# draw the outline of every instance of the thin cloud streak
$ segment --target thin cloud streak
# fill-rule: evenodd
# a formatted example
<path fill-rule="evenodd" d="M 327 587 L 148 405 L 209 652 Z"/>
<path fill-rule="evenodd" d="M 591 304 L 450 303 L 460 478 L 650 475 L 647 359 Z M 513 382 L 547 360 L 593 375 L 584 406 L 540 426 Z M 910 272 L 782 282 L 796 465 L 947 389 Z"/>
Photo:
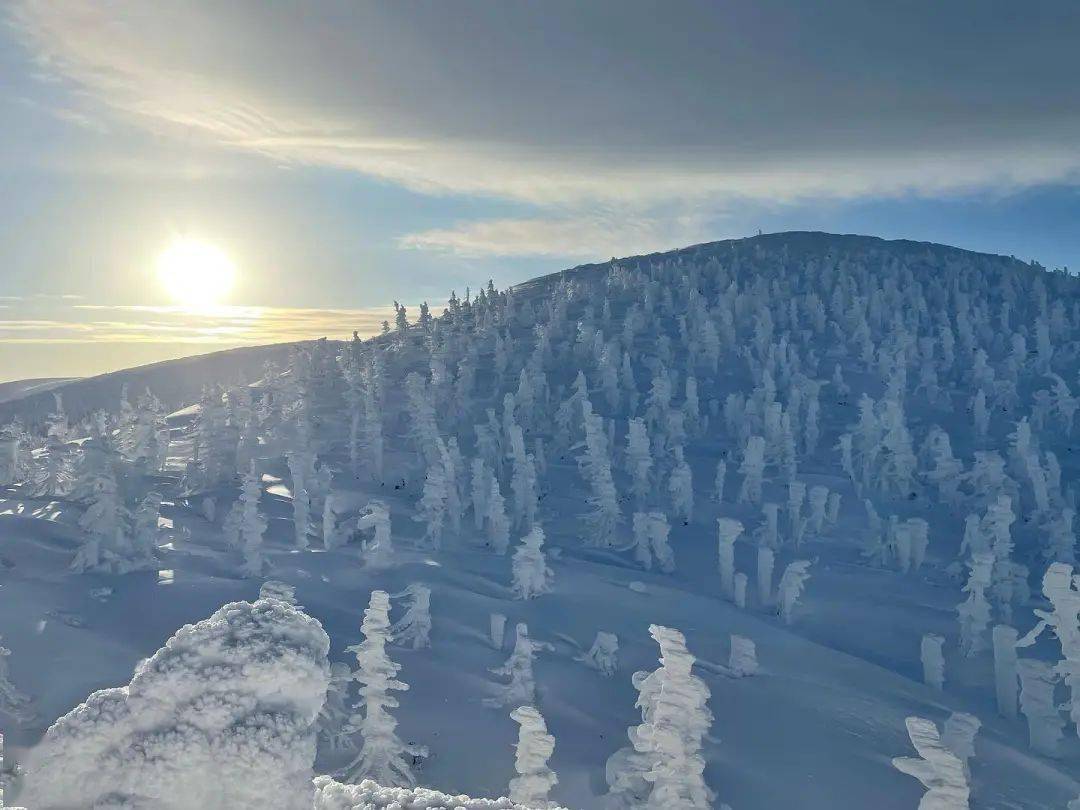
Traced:
<path fill-rule="evenodd" d="M 219 307 L 207 312 L 196 312 L 181 307 L 123 306 L 81 304 L 70 307 L 70 318 L 44 318 L 0 319 L 0 344 L 136 343 L 175 343 L 237 346 L 308 340 L 326 337 L 337 339 L 349 338 L 354 330 L 364 337 L 379 333 L 382 321 L 394 317 L 391 307 L 351 309 L 284 308 L 276 307 Z"/>
<path fill-rule="evenodd" d="M 398 239 L 399 246 L 409 249 L 441 251 L 469 258 L 496 257 L 554 257 L 604 259 L 614 255 L 645 254 L 708 240 L 712 232 L 698 216 L 649 217 L 626 213 L 586 217 L 499 219 L 456 224 L 453 228 L 429 230 L 405 235 Z"/>

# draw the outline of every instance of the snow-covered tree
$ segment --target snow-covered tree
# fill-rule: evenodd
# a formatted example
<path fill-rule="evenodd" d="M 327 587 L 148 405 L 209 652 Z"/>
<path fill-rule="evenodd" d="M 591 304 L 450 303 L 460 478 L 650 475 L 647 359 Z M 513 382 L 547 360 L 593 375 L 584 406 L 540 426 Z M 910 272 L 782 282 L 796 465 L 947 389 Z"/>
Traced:
<path fill-rule="evenodd" d="M 94 807 L 188 810 L 195 807 L 258 810 L 273 807 L 310 807 L 312 771 L 316 749 L 316 720 L 327 692 L 329 639 L 318 622 L 287 601 L 262 597 L 256 601 L 228 603 L 209 618 L 180 628 L 164 647 L 139 664 L 129 685 L 94 692 L 85 702 L 54 723 L 26 762 L 26 778 L 21 798 L 29 808 Z"/>
<path fill-rule="evenodd" d="M 970 571 L 968 581 L 962 589 L 968 596 L 957 608 L 961 634 L 960 649 L 965 656 L 971 657 L 987 648 L 985 636 L 990 620 L 990 606 L 986 599 L 985 593 L 990 584 L 994 561 L 994 557 L 988 552 L 973 554 L 969 562 Z"/>
<path fill-rule="evenodd" d="M 718 532 L 718 546 L 719 568 L 721 576 L 721 586 L 724 596 L 729 599 L 734 599 L 735 591 L 735 543 L 744 530 L 741 521 L 729 518 L 717 518 Z"/>
<path fill-rule="evenodd" d="M 259 512 L 259 500 L 261 496 L 261 479 L 254 461 L 242 482 L 240 497 L 232 509 L 237 514 L 238 541 L 243 555 L 242 570 L 247 577 L 261 577 L 266 567 L 266 562 L 263 550 L 263 536 L 267 527 L 266 518 Z"/>
<path fill-rule="evenodd" d="M 820 485 L 815 485 L 809 489 L 809 499 L 810 513 L 808 519 L 809 526 L 815 534 L 821 534 L 825 525 L 829 491 L 827 487 Z"/>
<path fill-rule="evenodd" d="M 1070 718 L 1075 726 L 1080 722 L 1080 577 L 1074 575 L 1072 566 L 1064 563 L 1052 563 L 1044 574 L 1042 585 L 1043 594 L 1050 602 L 1052 609 L 1048 611 L 1040 609 L 1033 610 L 1039 622 L 1024 636 L 1015 643 L 1020 648 L 1031 646 L 1044 631 L 1050 629 L 1059 642 L 1063 660 L 1056 666 L 1056 671 L 1063 676 L 1070 693 Z"/>
<path fill-rule="evenodd" d="M 350 714 L 347 703 L 348 688 L 352 682 L 352 673 L 348 665 L 342 662 L 335 662 L 330 666 L 329 681 L 325 701 L 317 719 L 318 739 L 326 745 L 331 751 L 350 750 L 354 748 L 353 742 L 345 727 Z"/>
<path fill-rule="evenodd" d="M 506 615 L 494 612 L 489 616 L 489 635 L 493 648 L 497 650 L 501 650 L 503 645 L 506 621 Z"/>
<path fill-rule="evenodd" d="M 919 717 L 908 717 L 905 722 L 911 742 L 919 757 L 895 757 L 892 762 L 896 769 L 917 779 L 928 789 L 920 803 L 922 810 L 968 810 L 970 790 L 963 760 L 945 744 L 937 727 L 932 721 Z"/>
<path fill-rule="evenodd" d="M 356 654 L 357 668 L 352 678 L 359 683 L 359 699 L 354 705 L 355 711 L 346 724 L 346 731 L 360 737 L 359 753 L 343 771 L 345 778 L 353 782 L 368 778 L 386 786 L 402 786 L 414 784 L 415 778 L 410 768 L 407 749 L 395 732 L 397 724 L 390 710 L 400 705 L 391 692 L 408 690 L 408 685 L 395 678 L 401 667 L 390 659 L 385 650 L 392 629 L 389 619 L 390 600 L 387 592 L 376 590 L 371 593 L 369 605 L 365 611 L 361 631 L 365 640 L 346 649 Z"/>
<path fill-rule="evenodd" d="M 648 433 L 644 420 L 637 418 L 630 418 L 628 425 L 627 444 L 625 456 L 625 467 L 631 478 L 631 491 L 638 509 L 642 508 L 646 503 L 651 493 L 650 471 L 653 464 Z"/>
<path fill-rule="evenodd" d="M 430 633 L 432 625 L 430 611 L 430 588 L 420 583 L 411 583 L 404 591 L 394 596 L 405 596 L 410 599 L 406 609 L 405 615 L 391 626 L 389 633 L 394 643 L 410 647 L 415 650 L 430 647 Z"/>
<path fill-rule="evenodd" d="M 547 763 L 554 750 L 555 738 L 549 734 L 543 717 L 534 707 L 526 705 L 515 708 L 510 714 L 511 718 L 520 725 L 515 760 L 516 777 L 510 780 L 509 797 L 514 803 L 532 808 L 545 808 L 551 805 L 548 798 L 551 788 L 558 783 L 558 779 Z"/>
<path fill-rule="evenodd" d="M 675 447 L 673 451 L 675 459 L 675 465 L 670 475 L 668 483 L 668 490 L 671 498 L 672 512 L 676 519 L 681 519 L 685 525 L 689 524 L 692 518 L 694 500 L 691 470 L 684 457 L 682 447 Z"/>
<path fill-rule="evenodd" d="M 513 585 L 515 593 L 519 599 L 530 599 L 550 591 L 553 573 L 549 567 L 542 547 L 545 539 L 543 529 L 535 525 L 532 530 L 522 538 L 521 543 L 514 553 L 512 561 Z"/>
<path fill-rule="evenodd" d="M 924 683 L 941 692 L 944 686 L 945 676 L 945 663 L 943 651 L 944 637 L 934 634 L 925 634 L 922 638 L 920 650 L 920 654 L 923 670 Z"/>
<path fill-rule="evenodd" d="M 760 603 L 764 606 L 772 604 L 772 585 L 775 557 L 774 551 L 766 546 L 762 546 L 758 548 L 756 572 Z"/>
<path fill-rule="evenodd" d="M 998 711 L 1001 716 L 1010 719 L 1015 718 L 1017 713 L 1017 696 L 1018 680 L 1016 647 L 1018 638 L 1017 630 L 1009 625 L 1000 624 L 994 626 L 992 633 L 995 681 L 995 688 Z"/>
<path fill-rule="evenodd" d="M 361 534 L 371 530 L 371 536 L 365 539 L 362 547 L 367 565 L 374 567 L 385 567 L 393 560 L 394 550 L 391 534 L 391 524 L 389 508 L 386 503 L 380 500 L 371 500 L 361 511 L 358 518 L 356 528 Z"/>
<path fill-rule="evenodd" d="M 441 548 L 444 530 L 447 518 L 448 503 L 454 483 L 445 467 L 440 453 L 439 457 L 429 463 L 417 514 L 413 519 L 423 523 L 425 527 L 424 542 L 432 548 L 437 550 Z M 441 438 L 436 438 L 434 442 L 437 454 L 440 447 L 445 448 Z"/>
<path fill-rule="evenodd" d="M 1021 685 L 1020 698 L 1020 708 L 1027 721 L 1029 737 L 1029 745 L 1033 751 L 1048 757 L 1057 757 L 1059 745 L 1062 739 L 1065 720 L 1058 708 L 1055 698 L 1055 690 L 1058 679 L 1053 664 L 1035 659 L 1018 659 L 1018 673 Z"/>
<path fill-rule="evenodd" d="M 506 513 L 505 502 L 502 496 L 497 478 L 491 477 L 491 488 L 487 500 L 487 516 L 486 521 L 488 542 L 495 552 L 501 555 L 507 552 L 509 544 L 510 522 Z"/>
<path fill-rule="evenodd" d="M 289 453 L 287 458 L 292 480 L 292 501 L 295 543 L 298 548 L 304 549 L 308 547 L 311 528 L 311 500 L 305 484 L 306 461 L 306 454 L 296 453 Z"/>
<path fill-rule="evenodd" d="M 684 637 L 678 630 L 651 624 L 650 633 L 661 647 L 661 667 L 651 673 L 637 672 L 632 680 L 639 693 L 637 704 L 642 713 L 642 724 L 629 729 L 630 747 L 622 749 L 609 758 L 606 770 L 611 799 L 619 806 L 626 807 L 704 809 L 710 807 L 711 794 L 703 779 L 705 762 L 702 753 L 702 742 L 712 723 L 712 715 L 707 706 L 709 691 L 705 683 L 691 672 L 695 658 L 687 650 Z"/>
<path fill-rule="evenodd" d="M 79 525 L 86 534 L 72 564 L 72 568 L 77 571 L 111 570 L 121 572 L 128 570 L 128 566 L 136 562 L 131 553 L 129 538 L 131 515 L 122 502 L 111 468 L 106 467 L 94 480 L 92 499 L 87 509 L 79 520 Z"/>
<path fill-rule="evenodd" d="M 668 540 L 670 529 L 666 515 L 658 511 L 646 513 L 634 513 L 633 520 L 635 558 L 646 570 L 650 570 L 654 561 L 659 569 L 666 574 L 675 571 L 674 555 Z"/>
<path fill-rule="evenodd" d="M 590 650 L 574 659 L 584 663 L 591 668 L 597 670 L 603 677 L 610 677 L 614 675 L 618 667 L 618 638 L 613 632 L 598 631 Z"/>
<path fill-rule="evenodd" d="M 713 498 L 718 504 L 722 502 L 725 488 L 727 469 L 726 459 L 721 458 L 717 463 L 714 479 Z"/>
<path fill-rule="evenodd" d="M 579 460 L 582 475 L 589 486 L 590 492 L 586 499 L 589 509 L 585 519 L 589 532 L 589 540 L 593 545 L 610 546 L 617 526 L 621 519 L 621 511 L 618 504 L 618 497 L 611 471 L 611 460 L 602 418 L 593 411 L 587 397 L 581 401 L 585 439 L 585 452 Z"/>
<path fill-rule="evenodd" d="M 752 640 L 746 637 L 732 634 L 730 638 L 730 647 L 728 669 L 730 673 L 736 677 L 747 677 L 756 674 L 758 670 L 758 664 L 756 656 L 756 646 Z"/>
<path fill-rule="evenodd" d="M 760 502 L 765 465 L 765 441 L 762 436 L 750 436 L 747 441 L 739 471 L 743 478 L 737 502 L 756 504 Z"/>
<path fill-rule="evenodd" d="M 809 569 L 812 561 L 804 560 L 796 560 L 787 565 L 781 577 L 778 588 L 779 612 L 785 623 L 792 624 L 794 620 L 794 610 L 800 599 L 806 583 L 810 576 Z"/>
<path fill-rule="evenodd" d="M 508 683 L 500 687 L 496 697 L 484 700 L 486 706 L 509 706 L 532 705 L 536 702 L 533 660 L 538 651 L 551 648 L 550 643 L 533 641 L 530 637 L 526 623 L 518 623 L 516 627 L 516 637 L 513 651 L 503 666 L 491 670 L 493 674 L 508 678 Z"/>

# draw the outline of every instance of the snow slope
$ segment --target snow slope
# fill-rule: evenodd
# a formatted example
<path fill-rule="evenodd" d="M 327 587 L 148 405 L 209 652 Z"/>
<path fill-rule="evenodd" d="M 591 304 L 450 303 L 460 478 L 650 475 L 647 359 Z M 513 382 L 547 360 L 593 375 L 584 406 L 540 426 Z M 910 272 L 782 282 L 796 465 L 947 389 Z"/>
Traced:
<path fill-rule="evenodd" d="M 354 663 L 345 648 L 358 642 L 362 613 L 374 588 L 397 594 L 414 581 L 430 586 L 433 624 L 431 649 L 389 648 L 409 688 L 396 711 L 401 739 L 429 748 L 418 783 L 449 793 L 502 797 L 513 774 L 516 727 L 507 710 L 484 706 L 501 682 L 489 672 L 508 657 L 515 623 L 527 621 L 531 636 L 554 645 L 535 662 L 539 707 L 556 742 L 550 765 L 560 778 L 551 799 L 569 808 L 601 807 L 606 758 L 626 744 L 626 728 L 642 721 L 630 675 L 658 665 L 648 626 L 654 622 L 682 630 L 710 694 L 715 721 L 705 745 L 705 779 L 721 802 L 740 810 L 863 808 L 915 808 L 923 792 L 917 781 L 892 768 L 891 758 L 913 754 L 903 721 L 912 714 L 941 722 L 953 711 L 972 712 L 983 721 L 972 762 L 973 808 L 1060 808 L 1080 793 L 1080 744 L 1072 729 L 1055 761 L 1028 751 L 1024 719 L 1005 720 L 995 712 L 992 661 L 987 654 L 964 660 L 956 650 L 956 612 L 963 573 L 950 568 L 959 553 L 965 511 L 945 509 L 921 480 L 908 497 L 878 499 L 881 515 L 926 516 L 932 528 L 928 563 L 909 575 L 870 563 L 862 553 L 866 513 L 834 450 L 839 435 L 857 421 L 859 393 L 881 397 L 884 385 L 875 365 L 852 355 L 839 359 L 852 394 L 823 388 L 820 446 L 799 460 L 799 480 L 842 493 L 839 523 L 777 551 L 776 577 L 794 559 L 812 559 L 812 577 L 789 627 L 753 594 L 746 610 L 722 598 L 716 546 L 716 517 L 738 518 L 747 529 L 736 548 L 736 567 L 754 579 L 759 506 L 736 503 L 740 449 L 718 417 L 685 447 L 695 484 L 695 511 L 689 526 L 671 519 L 676 572 L 642 571 L 627 552 L 583 543 L 583 487 L 575 449 L 556 453 L 550 427 L 537 429 L 549 448 L 539 513 L 554 578 L 552 591 L 528 602 L 512 598 L 510 557 L 491 554 L 467 513 L 460 534 L 449 534 L 440 550 L 422 547 L 423 525 L 414 519 L 424 480 L 401 401 L 405 373 L 428 370 L 423 338 L 375 340 L 390 353 L 385 384 L 386 473 L 381 480 L 350 468 L 340 393 L 315 408 L 321 460 L 333 469 L 333 498 L 346 512 L 377 496 L 389 503 L 397 556 L 390 568 L 367 567 L 358 541 L 327 551 L 315 538 L 306 552 L 294 547 L 291 477 L 284 460 L 268 451 L 260 461 L 270 577 L 295 585 L 298 600 L 329 634 L 331 660 Z M 9 650 L 11 682 L 36 698 L 36 721 L 4 724 L 9 758 L 24 759 L 51 723 L 96 690 L 128 683 L 135 668 L 182 625 L 207 617 L 224 603 L 257 597 L 261 581 L 240 576 L 240 554 L 224 544 L 221 523 L 236 486 L 213 487 L 217 515 L 207 521 L 200 494 L 187 496 L 179 472 L 190 454 L 198 419 L 177 421 L 169 450 L 174 462 L 152 482 L 164 495 L 158 569 L 128 574 L 74 573 L 67 568 L 83 534 L 76 524 L 84 505 L 10 488 L 0 501 L 0 638 Z M 767 284 L 807 261 L 929 268 L 988 263 L 1003 273 L 1040 273 L 1021 262 L 918 243 L 797 232 L 708 245 L 615 263 L 627 272 L 663 266 L 666 282 L 715 259 Z M 944 425 L 965 464 L 982 444 L 970 435 L 969 386 L 960 373 L 944 407 L 909 392 L 906 399 L 908 425 L 919 441 L 932 424 Z M 578 320 L 587 302 L 599 317 L 611 264 L 583 266 L 514 288 L 513 304 L 539 307 L 563 285 L 576 283 L 569 319 Z M 474 453 L 471 425 L 484 421 L 484 409 L 502 407 L 486 347 L 473 410 L 458 426 L 446 401 L 437 404 L 444 433 L 459 436 L 466 455 Z M 701 374 L 703 402 L 758 384 L 736 346 L 730 346 L 714 379 Z M 948 638 L 946 689 L 939 693 L 921 683 L 920 639 L 932 631 Z M 192 362 L 171 403 L 193 403 L 201 384 L 235 380 L 237 366 L 223 358 L 213 366 Z M 66 407 L 87 412 L 119 394 L 119 381 L 97 379 L 64 385 Z M 577 661 L 600 630 L 619 638 L 619 670 L 610 680 Z M 634 362 L 645 359 L 665 334 L 679 349 L 677 319 L 657 316 L 634 338 Z M 757 644 L 759 674 L 735 679 L 726 669 L 731 633 Z M 176 366 L 131 371 L 110 377 L 157 389 Z M 708 495 L 718 458 L 730 459 L 726 495 L 718 505 Z M 1067 483 L 1076 479 L 1072 435 L 1054 443 Z M 508 616 L 505 649 L 493 650 L 487 628 L 493 611 Z M 1017 527 L 1019 552 L 1034 565 L 1040 555 L 1033 527 Z M 629 542 L 628 478 L 616 472 L 623 514 L 620 542 Z M 548 369 L 549 383 L 568 394 L 577 366 Z M 322 749 L 315 772 L 332 773 L 352 757 Z M 783 477 L 769 470 L 764 500 L 786 503 Z M 1012 417 L 995 412 L 991 437 L 1003 447 Z M 0 415 L 41 414 L 41 400 L 30 398 Z M 1034 623 L 1030 605 L 1017 605 L 1015 624 L 1024 632 Z M 615 335 L 628 292 L 612 289 Z M 1029 654 L 1052 659 L 1057 643 L 1045 638 Z M 651 375 L 643 366 L 634 369 L 643 399 Z M 601 409 L 600 381 L 589 372 L 591 399 Z M 624 444 L 625 414 L 616 413 L 616 447 Z M 527 347 L 529 326 L 506 329 Z M 827 355 L 828 338 L 811 336 L 808 343 Z M 780 307 L 789 290 L 765 287 Z M 1062 288 L 1065 302 L 1072 307 L 1076 287 Z M 832 357 L 815 376 L 829 379 Z"/>

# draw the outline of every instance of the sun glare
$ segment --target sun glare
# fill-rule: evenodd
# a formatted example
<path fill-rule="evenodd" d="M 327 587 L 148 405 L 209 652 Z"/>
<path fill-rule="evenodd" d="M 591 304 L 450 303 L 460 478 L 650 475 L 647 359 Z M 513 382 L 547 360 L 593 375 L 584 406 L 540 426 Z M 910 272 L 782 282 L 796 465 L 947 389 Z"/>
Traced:
<path fill-rule="evenodd" d="M 180 238 L 172 242 L 159 256 L 157 262 L 157 274 L 160 282 L 168 294 L 178 303 L 195 308 L 206 308 L 220 304 L 231 290 L 235 280 L 236 270 L 232 260 L 218 247 L 196 239 Z"/>

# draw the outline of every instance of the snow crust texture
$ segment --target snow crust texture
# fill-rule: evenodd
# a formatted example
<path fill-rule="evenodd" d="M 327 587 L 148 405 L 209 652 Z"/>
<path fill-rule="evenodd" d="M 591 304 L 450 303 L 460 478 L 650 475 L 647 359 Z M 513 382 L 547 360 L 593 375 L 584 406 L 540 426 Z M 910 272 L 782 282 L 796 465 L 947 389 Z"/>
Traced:
<path fill-rule="evenodd" d="M 368 779 L 356 785 L 342 784 L 327 776 L 321 776 L 315 779 L 316 790 L 313 810 L 378 810 L 383 807 L 389 810 L 512 810 L 539 810 L 514 803 L 508 798 L 488 799 L 471 797 L 464 795 L 450 795 L 424 788 L 385 788 Z M 567 810 L 552 805 L 547 810 Z"/>
<path fill-rule="evenodd" d="M 139 666 L 128 686 L 98 691 L 51 726 L 28 766 L 23 804 L 41 810 L 94 807 L 119 807 L 143 810 L 288 810 L 309 806 L 315 745 L 314 722 L 322 706 L 328 683 L 328 637 L 319 623 L 285 600 L 263 597 L 256 601 L 227 603 L 206 620 L 182 627 L 162 648 Z"/>

